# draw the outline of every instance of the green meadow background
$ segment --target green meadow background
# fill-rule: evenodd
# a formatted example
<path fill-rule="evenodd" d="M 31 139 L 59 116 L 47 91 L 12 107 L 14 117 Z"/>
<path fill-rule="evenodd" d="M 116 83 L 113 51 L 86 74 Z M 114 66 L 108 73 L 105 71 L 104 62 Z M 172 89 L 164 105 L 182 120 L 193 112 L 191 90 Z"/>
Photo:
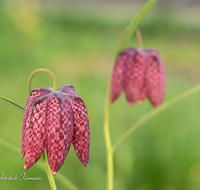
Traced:
<path fill-rule="evenodd" d="M 27 80 L 31 72 L 38 68 L 45 68 L 51 70 L 57 78 L 58 87 L 69 84 L 74 86 L 78 95 L 84 100 L 88 111 L 91 130 L 91 140 L 90 159 L 88 167 L 84 168 L 76 155 L 72 146 L 60 172 L 71 181 L 81 190 L 106 190 L 106 158 L 103 131 L 104 109 L 105 96 L 108 82 L 113 66 L 115 53 L 121 31 L 127 26 L 131 19 L 143 5 L 135 2 L 123 3 L 123 1 L 116 3 L 106 3 L 98 4 L 92 3 L 84 4 L 68 2 L 19 0 L 13 1 L 0 0 L 0 94 L 12 100 L 25 107 L 27 98 Z M 200 92 L 197 92 L 174 105 L 154 118 L 145 123 L 117 147 L 114 157 L 114 190 L 200 190 Z M 160 53 L 165 64 L 167 84 L 165 102 L 199 84 L 200 78 L 200 15 L 198 7 L 166 7 L 159 2 L 145 17 L 140 24 L 139 28 L 143 36 L 143 48 L 156 48 Z M 33 190 L 44 189 L 50 189 L 46 173 L 35 165 L 27 171 L 23 170 L 25 159 L 22 160 L 20 154 L 0 144 L 0 172 L 7 176 L 17 174 L 17 176 L 25 172 L 27 177 L 40 177 L 41 181 L 0 181 L 0 189 L 4 190 L 13 189 L 29 189 Z M 127 106 L 123 93 L 119 100 L 110 107 L 110 128 L 112 143 L 130 126 L 140 118 L 143 114 L 147 113 L 153 109 L 146 99 L 142 105 L 137 104 L 131 108 Z M 21 136 L 23 113 L 0 103 L 0 138 L 21 149 Z M 51 78 L 46 73 L 41 73 L 34 76 L 32 88 L 48 87 L 53 85 Z M 137 47 L 137 40 L 135 34 L 128 45 Z M 58 190 L 65 189 L 63 185 L 56 180 Z"/>

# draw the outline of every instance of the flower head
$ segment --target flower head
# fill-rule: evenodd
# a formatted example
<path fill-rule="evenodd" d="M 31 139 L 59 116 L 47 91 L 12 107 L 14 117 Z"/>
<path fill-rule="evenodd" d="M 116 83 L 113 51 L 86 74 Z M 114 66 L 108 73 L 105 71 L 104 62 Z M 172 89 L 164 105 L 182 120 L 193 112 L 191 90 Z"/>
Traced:
<path fill-rule="evenodd" d="M 126 48 L 118 55 L 113 72 L 111 80 L 110 99 L 113 104 L 119 97 L 122 91 L 124 90 L 127 101 L 129 106 L 133 105 L 137 102 L 143 101 L 146 98 L 148 98 L 152 105 L 155 107 L 159 106 L 163 102 L 165 91 L 165 79 L 164 68 L 163 63 L 159 54 L 156 50 L 143 50 L 132 48 Z"/>
<path fill-rule="evenodd" d="M 54 90 L 51 88 L 41 88 L 32 90 L 27 101 L 23 121 L 22 129 L 21 158 L 23 159 L 26 154 L 26 158 L 24 167 L 26 170 L 33 166 L 40 158 L 46 148 L 48 162 L 53 175 L 55 175 L 60 168 L 63 164 L 70 148 L 72 142 L 76 153 L 79 159 L 85 167 L 88 165 L 89 157 L 90 136 L 90 132 L 89 121 L 87 111 L 84 103 L 82 99 L 78 97 L 72 85 L 65 85 L 67 86 L 60 87 L 57 92 L 51 92 Z"/>

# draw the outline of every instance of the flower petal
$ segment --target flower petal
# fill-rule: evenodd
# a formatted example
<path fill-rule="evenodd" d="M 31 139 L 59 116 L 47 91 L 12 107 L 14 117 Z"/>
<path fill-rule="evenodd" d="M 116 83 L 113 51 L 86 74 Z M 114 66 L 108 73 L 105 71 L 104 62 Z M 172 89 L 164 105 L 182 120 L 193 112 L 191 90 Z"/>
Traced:
<path fill-rule="evenodd" d="M 145 63 L 146 58 L 144 53 L 140 50 L 139 50 L 132 48 L 127 48 L 129 49 L 125 49 L 126 54 L 126 58 L 124 68 L 124 73 L 123 88 L 125 92 L 126 98 L 129 106 L 131 106 L 133 105 L 139 100 L 143 90 L 144 77 L 145 67 L 146 64 Z"/>
<path fill-rule="evenodd" d="M 75 151 L 79 159 L 85 167 L 88 165 L 89 159 L 90 139 L 90 131 L 89 120 L 86 108 L 84 103 L 82 99 L 78 97 L 76 97 L 70 96 L 72 108 L 74 120 L 74 129 L 72 141 Z"/>
<path fill-rule="evenodd" d="M 57 89 L 60 91 L 74 96 L 77 96 L 76 92 L 73 86 L 71 85 L 65 85 L 67 86 L 63 86 Z"/>
<path fill-rule="evenodd" d="M 54 92 L 53 94 L 49 96 L 47 108 L 46 129 L 46 136 L 47 146 L 46 146 L 48 162 L 53 175 L 55 175 L 59 169 L 60 169 L 63 164 L 65 160 L 71 145 L 72 138 L 73 132 L 73 117 L 71 105 L 67 97 L 68 96 L 63 95 L 59 92 Z"/>
<path fill-rule="evenodd" d="M 122 85 L 123 75 L 123 71 L 126 58 L 126 54 L 124 54 L 123 52 L 119 54 L 116 60 L 115 66 L 113 70 L 111 81 L 110 94 L 110 99 L 111 103 L 114 103 L 119 97 L 123 88 Z"/>
<path fill-rule="evenodd" d="M 26 129 L 26 158 L 24 167 L 26 170 L 33 166 L 39 159 L 43 153 L 45 148 L 45 133 L 46 111 L 47 99 L 49 95 L 46 95 L 41 97 L 35 101 L 31 110 L 30 118 L 30 122 Z"/>
<path fill-rule="evenodd" d="M 39 88 L 40 89 L 36 89 L 31 92 L 27 101 L 25 110 L 24 115 L 22 127 L 22 134 L 21 151 L 21 158 L 23 159 L 26 153 L 26 148 L 25 137 L 26 129 L 29 124 L 30 120 L 30 114 L 32 110 L 32 105 L 34 104 L 35 100 L 42 96 L 43 95 L 50 93 L 51 93 L 51 89 Z"/>
<path fill-rule="evenodd" d="M 149 100 L 154 107 L 156 107 L 162 104 L 164 98 L 165 92 L 165 77 L 164 66 L 161 58 L 159 54 L 156 50 L 146 50 L 146 52 L 148 55 L 147 63 L 147 67 L 145 75 L 146 82 L 145 87 L 146 85 L 146 94 Z"/>

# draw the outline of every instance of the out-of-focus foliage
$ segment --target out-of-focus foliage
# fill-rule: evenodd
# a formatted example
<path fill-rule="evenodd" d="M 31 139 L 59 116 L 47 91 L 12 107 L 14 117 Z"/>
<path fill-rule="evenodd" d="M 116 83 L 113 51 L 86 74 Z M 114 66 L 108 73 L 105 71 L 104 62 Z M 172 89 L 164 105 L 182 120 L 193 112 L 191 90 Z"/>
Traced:
<path fill-rule="evenodd" d="M 103 121 L 104 101 L 107 84 L 112 67 L 118 38 L 122 30 L 128 23 L 137 10 L 129 11 L 108 5 L 106 12 L 102 7 L 80 8 L 70 4 L 53 6 L 35 1 L 0 1 L 0 94 L 7 97 L 24 106 L 28 96 L 26 87 L 29 74 L 35 69 L 43 67 L 52 71 L 57 78 L 58 86 L 70 84 L 74 86 L 78 95 L 83 99 L 87 107 L 90 120 L 91 132 L 91 153 L 88 167 L 84 168 L 78 160 L 72 147 L 60 172 L 72 181 L 80 190 L 94 190 L 105 189 L 106 183 L 106 166 L 105 149 L 103 133 Z M 115 155 L 115 190 L 126 190 L 130 189 L 141 190 L 196 190 L 200 188 L 199 173 L 200 156 L 199 152 L 200 146 L 199 138 L 200 132 L 199 109 L 200 99 L 198 93 L 175 105 L 142 126 L 116 149 Z M 144 48 L 154 48 L 159 50 L 165 64 L 167 79 L 166 101 L 183 92 L 200 82 L 199 74 L 200 62 L 199 51 L 200 47 L 199 26 L 193 23 L 193 18 L 185 9 L 184 14 L 188 14 L 187 22 L 179 16 L 179 12 L 164 11 L 158 7 L 150 12 L 141 23 L 139 27 L 143 35 Z M 0 181 L 0 189 L 49 189 L 48 179 L 45 173 L 34 166 L 26 172 L 23 167 L 25 161 L 20 159 L 20 155 L 0 144 L 0 173 L 7 175 L 13 175 L 25 172 L 28 177 L 42 177 L 41 181 Z M 117 103 L 111 106 L 110 121 L 112 141 L 115 141 L 122 132 L 145 113 L 152 109 L 148 101 L 130 108 L 126 106 L 124 94 Z M 0 137 L 20 148 L 21 138 L 21 129 L 23 114 L 0 103 Z M 51 78 L 46 74 L 39 74 L 34 78 L 32 88 L 52 86 Z M 134 36 L 129 45 L 138 46 Z M 61 184 L 57 183 L 58 189 L 64 189 Z"/>

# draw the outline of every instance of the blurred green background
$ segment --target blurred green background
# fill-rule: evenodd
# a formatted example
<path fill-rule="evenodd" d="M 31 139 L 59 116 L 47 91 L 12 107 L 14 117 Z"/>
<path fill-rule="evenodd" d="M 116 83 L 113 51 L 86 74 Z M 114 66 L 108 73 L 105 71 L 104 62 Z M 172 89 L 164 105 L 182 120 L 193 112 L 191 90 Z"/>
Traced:
<path fill-rule="evenodd" d="M 84 168 L 78 159 L 72 146 L 60 172 L 70 180 L 81 190 L 106 190 L 106 160 L 104 138 L 103 133 L 104 103 L 107 85 L 112 68 L 119 35 L 123 29 L 142 6 L 141 2 L 135 1 L 130 2 L 118 1 L 100 2 L 62 1 L 0 0 L 0 94 L 16 102 L 25 107 L 27 96 L 27 80 L 30 73 L 37 68 L 46 68 L 52 71 L 57 78 L 58 86 L 70 84 L 74 86 L 78 95 L 84 100 L 89 114 L 91 133 L 91 140 L 90 159 L 88 167 Z M 200 101 L 199 92 L 181 101 L 146 123 L 127 138 L 116 150 L 114 157 L 115 177 L 114 190 L 200 190 L 200 130 L 199 109 Z M 146 16 L 139 25 L 143 38 L 144 48 L 154 48 L 159 51 L 165 64 L 167 81 L 165 102 L 200 83 L 200 8 L 196 6 L 170 6 L 159 2 Z M 0 172 L 7 176 L 26 172 L 26 177 L 41 177 L 41 181 L 0 181 L 0 189 L 4 190 L 11 189 L 50 189 L 46 174 L 35 166 L 27 171 L 23 170 L 25 160 L 21 160 L 20 155 L 0 144 Z M 110 129 L 113 142 L 132 124 L 144 114 L 153 109 L 147 100 L 141 105 L 136 105 L 130 108 L 127 106 L 123 93 L 119 100 L 110 109 Z M 0 137 L 20 148 L 21 144 L 21 133 L 23 114 L 7 106 L 0 104 Z M 46 74 L 41 73 L 35 76 L 31 88 L 47 87 L 52 86 L 52 79 Z M 137 41 L 134 35 L 129 45 L 137 47 Z M 57 182 L 58 189 L 64 189 L 63 185 Z"/>

